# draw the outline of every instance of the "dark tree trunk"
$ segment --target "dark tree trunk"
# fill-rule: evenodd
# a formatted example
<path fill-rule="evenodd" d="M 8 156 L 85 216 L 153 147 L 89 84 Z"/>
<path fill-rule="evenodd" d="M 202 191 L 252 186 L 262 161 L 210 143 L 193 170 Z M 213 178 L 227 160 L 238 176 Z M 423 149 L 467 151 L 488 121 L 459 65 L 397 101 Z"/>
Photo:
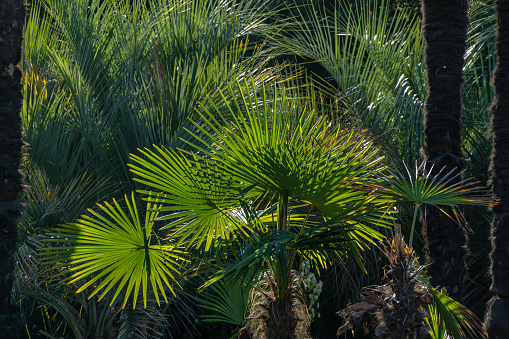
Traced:
<path fill-rule="evenodd" d="M 14 316 L 15 308 L 11 300 L 11 293 L 14 275 L 13 255 L 16 249 L 17 233 L 17 222 L 22 210 L 21 204 L 16 201 L 18 194 L 22 189 L 23 176 L 20 171 L 20 167 L 22 159 L 22 130 L 20 114 L 22 103 L 21 80 L 21 72 L 16 68 L 21 56 L 22 36 L 25 13 L 24 0 L 0 0 L 0 7 L 0 338 L 17 338 L 19 334 L 17 325 Z"/>
<path fill-rule="evenodd" d="M 428 93 L 424 109 L 424 127 L 425 139 L 422 152 L 428 168 L 434 165 L 432 172 L 437 173 L 444 168 L 443 173 L 463 170 L 464 164 L 461 147 L 461 88 L 463 81 L 462 71 L 466 44 L 468 18 L 467 13 L 468 5 L 467 0 L 422 0 L 422 12 L 423 16 L 422 29 L 425 42 L 425 59 L 428 84 Z M 424 223 L 423 234 L 429 255 L 427 259 L 429 264 L 427 272 L 434 287 L 445 287 L 454 299 L 461 299 L 462 291 L 462 283 L 465 273 L 464 261 L 466 237 L 460 226 L 435 208 L 427 206 Z"/>
<path fill-rule="evenodd" d="M 492 283 L 489 290 L 495 295 L 488 304 L 488 308 L 485 320 L 487 326 L 490 339 L 496 339 L 509 338 L 509 0 L 496 0 L 495 5 L 498 25 L 496 36 L 496 53 L 497 63 L 494 71 L 493 82 L 495 96 L 491 108 L 491 133 L 493 146 L 490 167 L 490 179 L 489 183 L 493 192 L 501 201 L 492 208 L 494 215 L 491 231 L 492 250 L 491 255 L 491 269 Z"/>

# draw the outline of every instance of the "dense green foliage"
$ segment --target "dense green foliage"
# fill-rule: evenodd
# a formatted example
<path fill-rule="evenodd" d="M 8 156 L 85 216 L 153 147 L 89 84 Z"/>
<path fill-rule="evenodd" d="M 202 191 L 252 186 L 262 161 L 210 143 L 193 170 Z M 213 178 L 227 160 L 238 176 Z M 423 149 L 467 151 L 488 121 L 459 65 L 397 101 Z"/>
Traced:
<path fill-rule="evenodd" d="M 312 324 L 311 335 L 322 338 L 332 337 L 342 321 L 334 313 L 357 299 L 363 285 L 379 283 L 384 260 L 375 246 L 382 238 L 391 236 L 391 226 L 398 222 L 418 252 L 421 246 L 414 212 L 419 204 L 449 205 L 489 203 L 468 180 L 448 191 L 443 182 L 421 175 L 416 165 L 422 143 L 422 111 L 426 90 L 422 39 L 415 1 L 376 2 L 372 1 L 336 2 L 308 1 L 305 6 L 290 6 L 290 1 L 186 1 L 174 0 L 134 1 L 42 0 L 33 3 L 25 31 L 23 67 L 25 96 L 23 111 L 25 140 L 29 145 L 24 166 L 28 187 L 22 199 L 28 207 L 19 225 L 20 240 L 14 294 L 21 307 L 27 334 L 86 337 L 183 337 L 189 333 L 228 338 L 243 325 L 255 332 L 272 323 L 255 306 L 286 299 L 304 306 L 311 296 L 294 293 L 302 261 L 310 261 L 314 273 L 321 276 L 329 293 Z M 485 183 L 490 146 L 486 134 L 487 112 L 492 96 L 488 81 L 494 64 L 492 6 L 483 2 L 472 2 L 463 102 L 464 152 L 470 164 L 464 175 Z M 489 297 L 483 273 L 479 273 L 462 302 L 482 315 L 482 301 Z M 487 230 L 484 206 L 464 213 L 475 235 Z M 487 244 L 472 235 L 469 266 L 474 267 L 485 260 Z M 461 308 L 450 306 L 457 312 L 443 328 L 435 306 L 430 317 L 436 335 L 461 318 Z M 259 320 L 245 322 L 250 312 Z M 306 60 L 312 64 L 294 64 L 293 60 Z"/>

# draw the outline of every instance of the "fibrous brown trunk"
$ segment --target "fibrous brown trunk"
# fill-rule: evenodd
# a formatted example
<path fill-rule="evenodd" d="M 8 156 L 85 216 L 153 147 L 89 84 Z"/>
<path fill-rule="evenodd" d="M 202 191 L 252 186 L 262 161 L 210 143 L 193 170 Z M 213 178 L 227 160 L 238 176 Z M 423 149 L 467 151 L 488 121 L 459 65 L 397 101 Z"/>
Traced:
<path fill-rule="evenodd" d="M 14 269 L 13 255 L 16 249 L 17 231 L 17 222 L 22 210 L 22 206 L 16 199 L 22 188 L 23 177 L 20 171 L 20 167 L 22 159 L 22 130 L 20 114 L 22 103 L 21 80 L 21 73 L 16 66 L 20 60 L 21 54 L 22 36 L 25 12 L 24 1 L 20 0 L 0 0 L 0 7 L 0 338 L 17 338 L 19 334 L 14 316 L 15 308 L 12 304 L 11 293 L 14 276 Z"/>
<path fill-rule="evenodd" d="M 459 172 L 464 168 L 464 162 L 461 149 L 461 88 L 463 81 L 462 72 L 464 61 L 468 20 L 467 12 L 468 6 L 467 0 L 422 0 L 422 12 L 423 16 L 422 29 L 425 42 L 425 59 L 428 84 L 428 92 L 424 109 L 424 127 L 425 139 L 422 151 L 428 169 L 433 165 L 433 175 L 443 169 L 443 174 L 455 170 Z M 464 260 L 466 237 L 460 225 L 446 216 L 437 209 L 427 206 L 424 221 L 423 233 L 429 256 L 427 272 L 431 282 L 436 287 L 445 287 L 454 299 L 461 299 L 462 291 L 462 283 L 465 272 Z"/>
<path fill-rule="evenodd" d="M 490 178 L 489 183 L 493 193 L 500 199 L 499 203 L 492 208 L 493 218 L 491 233 L 492 250 L 491 255 L 491 269 L 492 283 L 489 290 L 495 295 L 488 304 L 488 308 L 485 320 L 490 339 L 509 338 L 509 0 L 496 0 L 495 5 L 498 25 L 496 36 L 496 54 L 497 62 L 493 77 L 494 92 L 495 96 L 491 108 L 491 122 L 492 150 L 490 168 Z"/>

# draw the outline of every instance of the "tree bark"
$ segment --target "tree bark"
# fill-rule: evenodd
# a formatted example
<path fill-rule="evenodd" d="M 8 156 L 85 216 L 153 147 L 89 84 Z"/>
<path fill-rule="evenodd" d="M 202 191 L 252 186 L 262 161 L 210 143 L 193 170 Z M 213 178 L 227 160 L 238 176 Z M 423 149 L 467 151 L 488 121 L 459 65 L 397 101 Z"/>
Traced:
<path fill-rule="evenodd" d="M 468 19 L 467 13 L 468 5 L 467 0 L 422 0 L 422 11 L 423 17 L 422 30 L 425 41 L 425 60 L 428 85 L 428 93 L 424 108 L 424 128 L 425 138 L 422 153 L 428 169 L 433 165 L 432 173 L 437 174 L 443 169 L 442 175 L 453 170 L 459 172 L 465 167 L 461 147 L 461 87 L 463 83 L 462 73 L 466 43 Z M 423 233 L 428 255 L 427 273 L 433 286 L 445 287 L 454 299 L 460 300 L 462 295 L 462 283 L 465 273 L 464 257 L 465 253 L 466 236 L 462 228 L 455 222 L 435 208 L 426 206 L 425 214 L 421 213 L 424 224 Z"/>
<path fill-rule="evenodd" d="M 509 338 L 509 0 L 495 0 L 495 6 L 498 25 L 496 35 L 496 55 L 497 63 L 493 75 L 494 98 L 491 108 L 491 124 L 490 128 L 493 146 L 491 155 L 489 184 L 493 192 L 500 200 L 498 204 L 492 208 L 493 216 L 491 235 L 492 250 L 491 255 L 491 271 L 492 283 L 489 290 L 494 294 L 488 305 L 485 321 L 490 339 Z"/>
<path fill-rule="evenodd" d="M 14 268 L 13 255 L 16 251 L 17 231 L 17 222 L 22 210 L 22 205 L 17 201 L 17 197 L 23 186 L 23 176 L 20 171 L 23 144 L 22 137 L 22 129 L 20 113 L 22 104 L 21 72 L 16 66 L 20 60 L 25 9 L 23 0 L 0 0 L 0 7 L 0 338 L 16 338 L 20 335 L 14 315 L 16 308 L 12 303 L 11 294 L 14 275 Z"/>

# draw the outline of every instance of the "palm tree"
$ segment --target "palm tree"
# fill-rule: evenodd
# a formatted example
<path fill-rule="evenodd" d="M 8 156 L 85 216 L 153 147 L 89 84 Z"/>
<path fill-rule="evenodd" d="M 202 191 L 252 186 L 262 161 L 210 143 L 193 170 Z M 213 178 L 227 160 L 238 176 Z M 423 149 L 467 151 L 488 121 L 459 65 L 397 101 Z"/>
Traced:
<path fill-rule="evenodd" d="M 490 183 L 493 193 L 500 198 L 500 202 L 492 208 L 493 216 L 491 231 L 492 250 L 491 255 L 491 271 L 492 283 L 489 290 L 495 295 L 489 302 L 485 320 L 490 338 L 509 338 L 509 284 L 509 255 L 508 251 L 509 233 L 509 221 L 507 214 L 509 207 L 508 172 L 508 165 L 509 150 L 507 146 L 507 134 L 509 107 L 508 95 L 509 81 L 509 55 L 505 49 L 509 41 L 509 0 L 496 0 L 495 5 L 498 25 L 496 36 L 496 54 L 497 62 L 493 77 L 493 84 L 495 95 L 491 108 L 492 115 L 491 120 L 491 132 L 493 140 L 493 147 L 491 155 L 490 172 Z"/>
<path fill-rule="evenodd" d="M 19 169 L 22 161 L 22 130 L 20 114 L 22 101 L 21 84 L 21 71 L 16 67 L 21 57 L 22 36 L 25 13 L 24 2 L 20 0 L 9 0 L 0 2 L 0 120 L 0 223 L 1 227 L 0 250 L 0 338 L 16 338 L 19 333 L 13 316 L 14 310 L 11 299 L 11 291 L 14 278 L 14 264 L 13 255 L 16 249 L 17 235 L 17 223 L 22 211 L 22 206 L 17 200 L 18 193 L 22 191 L 23 176 Z"/>
<path fill-rule="evenodd" d="M 424 51 L 428 86 L 428 92 L 424 106 L 424 130 L 425 138 L 422 150 L 425 161 L 433 173 L 437 173 L 443 169 L 445 174 L 452 170 L 461 171 L 464 167 L 461 140 L 461 88 L 463 81 L 462 73 L 466 43 L 466 36 L 468 20 L 467 14 L 468 4 L 466 0 L 422 0 L 423 23 L 422 28 L 425 45 Z M 428 208 L 426 212 L 422 213 L 425 224 L 423 230 L 425 241 L 429 254 L 427 272 L 433 286 L 440 286 L 446 288 L 454 299 L 462 298 L 462 282 L 465 272 L 464 256 L 466 239 L 464 229 L 434 208 Z"/>
<path fill-rule="evenodd" d="M 135 207 L 129 208 L 131 217 L 114 217 L 122 210 L 117 203 L 101 207 L 104 213 L 92 215 L 60 228 L 56 242 L 70 242 L 73 249 L 54 247 L 48 249 L 48 255 L 58 262 L 65 258 L 76 264 L 71 282 L 85 278 L 92 270 L 98 275 L 82 287 L 90 286 L 100 278 L 105 278 L 92 293 L 111 298 L 106 293 L 120 282 L 117 292 L 127 288 L 124 299 L 124 306 L 132 289 L 143 289 L 144 299 L 149 290 L 157 297 L 174 284 L 160 282 L 176 281 L 182 269 L 176 264 L 185 262 L 179 251 L 180 246 L 207 258 L 222 258 L 230 264 L 213 276 L 208 277 L 209 283 L 222 279 L 249 281 L 253 274 L 260 277 L 265 289 L 259 302 L 268 310 L 251 315 L 254 321 L 262 324 L 263 332 L 280 334 L 282 338 L 302 337 L 294 333 L 302 319 L 294 306 L 298 301 L 295 285 L 295 269 L 303 258 L 318 266 L 327 266 L 337 257 L 350 253 L 361 263 L 359 252 L 370 242 L 383 236 L 370 224 L 391 225 L 385 217 L 393 201 L 362 190 L 351 190 L 358 180 L 367 179 L 380 168 L 381 159 L 370 143 L 352 133 L 340 133 L 324 118 L 319 118 L 276 89 L 271 93 L 264 89 L 257 94 L 256 83 L 245 83 L 222 93 L 224 103 L 209 110 L 206 102 L 201 108 L 201 119 L 194 124 L 201 134 L 195 136 L 199 143 L 191 145 L 189 152 L 157 147 L 153 150 L 144 149 L 141 156 L 132 155 L 132 170 L 139 182 L 149 187 L 154 191 L 140 191 L 159 207 L 157 211 L 150 207 L 144 222 L 138 218 Z M 137 248 L 138 258 L 120 262 L 117 248 L 127 248 L 123 242 L 129 237 L 117 235 L 123 232 L 132 234 L 128 251 Z M 102 248 L 112 255 L 94 262 L 86 258 L 106 239 Z M 229 263 L 228 253 L 242 253 L 239 263 Z M 228 103 L 226 98 L 240 92 L 237 102 Z M 174 267 L 164 268 L 174 256 Z M 168 258 L 158 260 L 159 253 L 167 253 Z M 130 275 L 134 268 L 136 262 L 138 273 Z M 305 309 L 301 301 L 300 313 Z M 143 240 L 148 236 L 156 240 Z"/>

